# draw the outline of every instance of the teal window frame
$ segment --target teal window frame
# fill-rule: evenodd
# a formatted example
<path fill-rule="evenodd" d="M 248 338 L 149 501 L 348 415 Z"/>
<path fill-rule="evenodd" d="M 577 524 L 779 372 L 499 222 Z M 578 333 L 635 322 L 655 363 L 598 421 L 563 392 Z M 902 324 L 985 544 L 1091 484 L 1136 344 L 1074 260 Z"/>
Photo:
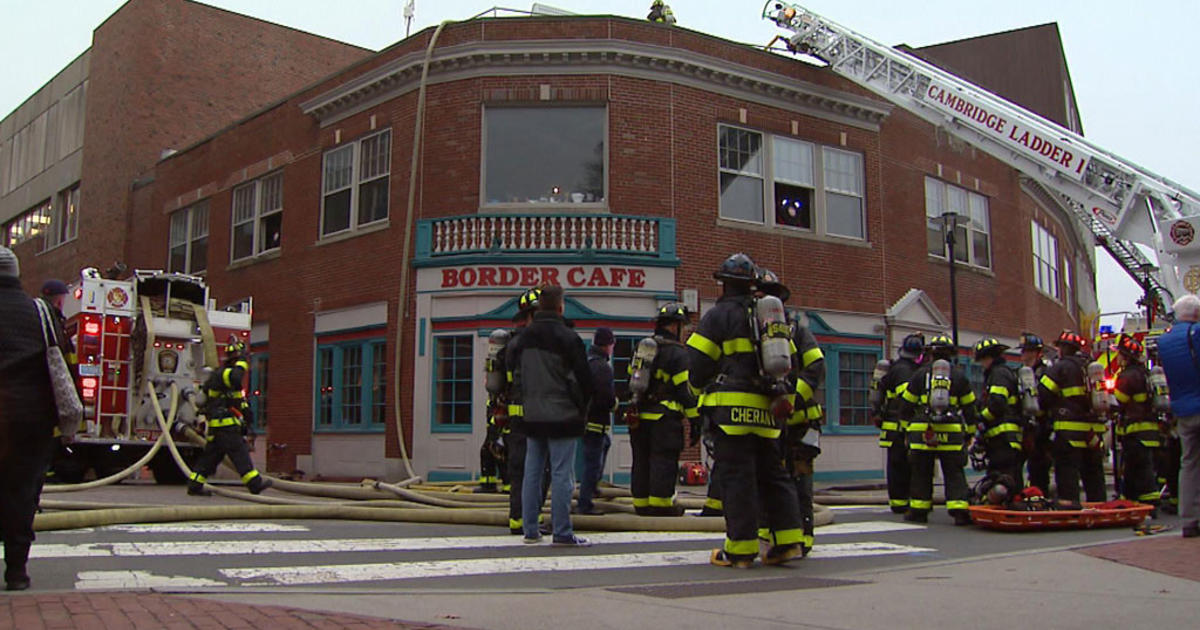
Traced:
<path fill-rule="evenodd" d="M 628 367 L 638 343 L 644 338 L 652 334 L 648 331 L 642 335 L 617 335 L 612 358 L 611 356 L 614 378 L 614 388 L 619 401 L 618 408 L 614 414 L 612 431 L 614 435 L 619 434 L 629 434 L 629 428 L 625 421 L 625 416 L 629 403 L 630 395 L 628 387 L 629 378 Z"/>
<path fill-rule="evenodd" d="M 864 425 L 844 425 L 840 424 L 841 414 L 841 402 L 840 393 L 842 389 L 840 364 L 842 353 L 868 355 L 873 359 L 868 363 L 872 366 L 882 358 L 882 348 L 878 346 L 862 346 L 842 344 L 822 344 L 821 348 L 825 356 L 826 376 L 824 388 L 826 405 L 826 421 L 823 427 L 825 433 L 833 435 L 872 435 L 878 433 L 878 429 L 872 424 Z"/>
<path fill-rule="evenodd" d="M 313 424 L 315 433 L 381 433 L 385 431 L 386 421 L 386 402 L 384 409 L 384 417 L 378 422 L 374 421 L 375 396 L 373 378 L 374 357 L 381 352 L 386 359 L 386 338 L 374 336 L 360 339 L 322 343 L 318 340 L 314 360 L 314 405 Z M 363 421 L 359 423 L 347 422 L 342 416 L 347 389 L 342 380 L 345 374 L 345 351 L 356 349 L 361 352 L 360 381 L 357 386 L 360 411 Z M 326 366 L 322 357 L 327 351 L 329 357 L 331 373 L 330 398 L 332 420 L 328 423 L 322 423 L 322 396 L 326 387 L 321 379 Z M 383 397 L 386 401 L 386 368 L 383 377 Z"/>
<path fill-rule="evenodd" d="M 477 335 L 468 333 L 464 334 L 448 334 L 434 335 L 432 344 L 430 412 L 430 425 L 432 433 L 472 433 L 474 428 L 475 403 L 474 378 L 476 374 L 475 352 Z M 439 384 L 446 383 L 467 384 L 468 398 L 464 401 L 459 400 L 449 401 L 450 405 L 467 405 L 469 422 L 460 424 L 440 422 L 438 414 L 439 400 Z M 444 359 L 440 341 L 444 339 L 457 339 L 466 340 L 470 348 L 468 373 L 464 377 L 456 374 L 450 379 L 439 379 L 440 369 L 439 363 Z M 450 360 L 463 358 L 456 354 Z"/>
<path fill-rule="evenodd" d="M 262 430 L 268 426 L 268 410 L 269 356 L 269 352 L 254 352 L 251 356 L 250 364 L 249 383 L 250 396 L 248 401 L 253 414 L 253 429 Z"/>

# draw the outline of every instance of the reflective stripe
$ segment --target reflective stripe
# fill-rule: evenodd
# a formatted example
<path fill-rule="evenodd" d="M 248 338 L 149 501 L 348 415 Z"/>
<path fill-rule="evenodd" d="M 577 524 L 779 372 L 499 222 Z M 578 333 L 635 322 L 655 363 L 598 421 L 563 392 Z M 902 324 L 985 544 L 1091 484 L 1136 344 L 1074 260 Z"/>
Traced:
<path fill-rule="evenodd" d="M 494 476 L 481 475 L 478 480 L 482 484 L 493 484 L 497 482 L 498 478 Z"/>
<path fill-rule="evenodd" d="M 1053 393 L 1058 394 L 1061 390 L 1058 384 L 1048 375 L 1043 375 L 1039 382 L 1040 384 Z"/>
<path fill-rule="evenodd" d="M 882 436 L 878 443 L 879 446 L 883 448 L 889 448 L 893 446 L 893 442 L 889 439 L 883 439 Z"/>
<path fill-rule="evenodd" d="M 668 409 L 682 414 L 684 411 L 683 405 L 681 403 L 671 400 L 665 400 L 660 402 L 660 404 Z"/>
<path fill-rule="evenodd" d="M 515 530 L 523 528 L 523 519 L 515 519 L 509 518 L 509 526 L 510 530 Z"/>
<path fill-rule="evenodd" d="M 881 423 L 880 429 L 883 431 L 899 431 L 900 429 L 899 423 L 892 421 L 886 420 Z"/>
<path fill-rule="evenodd" d="M 807 402 L 813 399 L 814 392 L 811 386 L 807 382 L 802 379 L 797 379 L 796 392 L 802 401 Z"/>
<path fill-rule="evenodd" d="M 704 503 L 704 507 L 716 510 L 723 510 L 723 501 L 719 499 L 708 497 Z"/>
<path fill-rule="evenodd" d="M 992 438 L 1008 432 L 1015 433 L 1021 433 L 1022 431 L 1021 427 L 1014 423 L 1003 423 L 986 431 L 984 435 L 985 438 Z"/>
<path fill-rule="evenodd" d="M 697 332 L 693 332 L 688 338 L 687 345 L 701 352 L 714 361 L 719 360 L 722 354 L 721 348 L 715 343 Z"/>
<path fill-rule="evenodd" d="M 727 435 L 738 436 L 755 435 L 769 439 L 778 439 L 782 433 L 781 429 L 758 426 L 751 426 L 741 425 L 737 426 L 723 425 L 719 425 L 721 430 Z"/>
<path fill-rule="evenodd" d="M 909 505 L 909 501 L 906 499 L 889 499 L 889 505 L 893 507 L 906 507 Z"/>
<path fill-rule="evenodd" d="M 677 386 L 682 384 L 688 382 L 689 376 L 689 370 L 684 370 L 672 376 L 671 379 L 672 384 Z"/>
<path fill-rule="evenodd" d="M 992 412 L 990 408 L 985 408 L 981 414 L 981 417 L 990 422 L 995 420 L 994 414 Z"/>
<path fill-rule="evenodd" d="M 1126 394 L 1119 389 L 1115 389 L 1113 393 L 1117 401 L 1123 404 L 1128 404 L 1132 400 L 1131 396 Z"/>
<path fill-rule="evenodd" d="M 597 423 L 588 422 L 586 426 L 586 429 L 593 432 L 602 433 L 606 432 L 608 425 Z"/>
<path fill-rule="evenodd" d="M 770 400 L 766 395 L 742 392 L 710 392 L 704 396 L 703 407 L 746 407 L 765 410 L 770 408 Z"/>
<path fill-rule="evenodd" d="M 1078 421 L 1056 420 L 1053 425 L 1053 431 L 1069 431 L 1086 432 L 1103 433 L 1106 429 L 1105 424 L 1101 422 L 1086 422 Z"/>
<path fill-rule="evenodd" d="M 915 510 L 923 510 L 927 511 L 932 510 L 933 505 L 932 500 L 912 499 L 910 501 L 910 507 Z"/>
<path fill-rule="evenodd" d="M 964 406 L 969 405 L 974 403 L 977 399 L 973 391 L 957 399 L 960 406 Z"/>
<path fill-rule="evenodd" d="M 807 409 L 806 416 L 807 420 L 816 420 L 821 418 L 824 414 L 824 410 L 822 405 L 817 404 L 812 406 Z"/>
<path fill-rule="evenodd" d="M 802 544 L 805 540 L 805 536 L 802 529 L 787 529 L 773 532 L 774 542 L 775 545 L 783 545 Z"/>
<path fill-rule="evenodd" d="M 952 501 L 948 500 L 946 503 L 947 510 L 969 510 L 969 501 L 964 501 L 958 500 Z"/>
<path fill-rule="evenodd" d="M 1124 435 L 1141 432 L 1153 432 L 1157 434 L 1159 427 L 1158 422 L 1146 421 L 1141 421 L 1118 427 L 1118 435 Z"/>
<path fill-rule="evenodd" d="M 731 355 L 741 353 L 756 353 L 755 343 L 750 339 L 745 337 L 726 340 L 722 345 L 722 350 L 725 355 Z"/>
<path fill-rule="evenodd" d="M 902 393 L 903 400 L 912 404 L 916 404 L 920 402 L 921 398 L 909 391 L 906 387 Z"/>
<path fill-rule="evenodd" d="M 650 507 L 673 507 L 673 497 L 657 497 L 652 496 L 647 500 Z"/>
<path fill-rule="evenodd" d="M 197 472 L 193 472 L 190 478 L 192 481 L 203 484 L 208 480 L 204 475 L 202 475 Z"/>
<path fill-rule="evenodd" d="M 518 405 L 510 404 L 507 408 L 510 417 L 523 417 L 523 405 Z"/>
<path fill-rule="evenodd" d="M 740 556 L 753 556 L 758 554 L 759 548 L 759 543 L 758 539 L 736 541 L 727 538 L 724 544 L 724 550 L 729 554 Z"/>
<path fill-rule="evenodd" d="M 1006 398 L 1009 396 L 1009 388 L 999 385 L 991 385 L 988 390 L 989 394 L 999 395 Z"/>
<path fill-rule="evenodd" d="M 636 507 L 650 507 L 650 500 L 647 498 L 640 498 L 634 497 L 632 501 L 635 508 Z"/>
<path fill-rule="evenodd" d="M 506 381 L 511 384 L 514 380 L 514 373 L 511 371 L 507 371 L 506 374 Z"/>
<path fill-rule="evenodd" d="M 699 417 L 699 409 L 695 407 L 690 407 L 685 410 L 685 417 L 691 419 Z"/>
<path fill-rule="evenodd" d="M 801 363 L 802 367 L 807 368 L 817 361 L 823 360 L 824 356 L 822 350 L 818 347 L 804 352 L 801 358 Z"/>
<path fill-rule="evenodd" d="M 242 476 L 241 480 L 243 484 L 247 483 L 256 477 L 260 475 L 259 471 L 255 470 L 251 470 L 251 471 Z"/>
<path fill-rule="evenodd" d="M 1148 401 L 1149 397 L 1148 393 L 1141 393 L 1133 395 L 1133 401 L 1139 403 Z"/>
<path fill-rule="evenodd" d="M 1146 493 L 1138 496 L 1136 500 L 1142 502 L 1148 502 L 1157 501 L 1161 499 L 1161 494 L 1158 490 L 1153 492 Z"/>
<path fill-rule="evenodd" d="M 242 424 L 240 419 L 232 417 L 220 418 L 208 421 L 208 428 L 220 428 L 230 426 L 238 426 Z"/>
<path fill-rule="evenodd" d="M 1087 388 L 1082 386 L 1077 387 L 1062 388 L 1062 396 L 1066 398 L 1085 396 L 1088 392 Z"/>
<path fill-rule="evenodd" d="M 666 413 L 660 412 L 639 412 L 638 418 L 642 420 L 653 421 L 660 420 Z"/>

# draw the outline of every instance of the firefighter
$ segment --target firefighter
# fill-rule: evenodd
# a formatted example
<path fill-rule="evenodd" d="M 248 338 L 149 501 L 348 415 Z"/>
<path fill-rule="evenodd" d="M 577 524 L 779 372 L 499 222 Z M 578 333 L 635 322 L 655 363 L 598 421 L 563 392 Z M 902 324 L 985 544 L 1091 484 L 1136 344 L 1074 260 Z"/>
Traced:
<path fill-rule="evenodd" d="M 974 349 L 976 360 L 984 370 L 983 397 L 980 402 L 980 419 L 978 436 L 983 438 L 981 446 L 986 454 L 988 476 L 997 481 L 1002 476 L 1010 477 L 1013 485 L 1007 489 L 1014 494 L 1023 488 L 1023 457 L 1021 408 L 1019 399 L 1020 387 L 1016 373 L 1007 365 L 1004 354 L 1009 348 L 994 338 L 985 338 L 977 343 Z"/>
<path fill-rule="evenodd" d="M 902 342 L 897 359 L 891 363 L 884 375 L 876 385 L 880 393 L 878 406 L 873 410 L 880 433 L 878 446 L 887 449 L 886 477 L 890 510 L 896 514 L 906 514 L 909 508 L 911 472 L 905 425 L 900 416 L 902 397 L 910 379 L 920 366 L 925 344 L 924 335 L 918 333 L 906 336 Z"/>
<path fill-rule="evenodd" d="M 687 339 L 689 379 L 693 391 L 706 391 L 703 403 L 711 416 L 713 438 L 723 494 L 726 537 L 723 549 L 714 550 L 710 561 L 717 566 L 751 568 L 760 548 L 757 533 L 761 505 L 767 525 L 774 534 L 775 544 L 763 553 L 763 564 L 782 564 L 802 554 L 804 537 L 795 486 L 781 462 L 779 439 L 791 412 L 789 387 L 773 376 L 768 380 L 760 366 L 766 348 L 776 350 L 780 344 L 760 340 L 752 318 L 756 304 L 752 291 L 757 267 L 747 255 L 739 253 L 728 257 L 713 276 L 723 283 L 723 294 L 714 307 L 705 314 L 696 331 Z M 791 351 L 785 356 L 770 356 L 774 368 L 791 359 Z"/>
<path fill-rule="evenodd" d="M 526 436 L 511 429 L 514 423 L 523 416 L 522 405 L 513 404 L 507 391 L 499 397 L 498 404 L 503 406 L 503 411 L 494 411 L 493 416 L 501 414 L 502 434 L 506 443 L 507 465 L 507 477 L 506 482 L 509 487 L 509 530 L 511 535 L 523 535 L 523 509 L 522 504 L 526 446 Z M 536 287 L 524 291 L 518 299 L 518 312 L 514 315 L 513 322 L 517 333 L 523 329 L 531 322 L 538 305 L 541 289 Z M 507 386 L 511 387 L 514 372 L 509 367 L 502 364 L 506 377 Z M 543 495 L 548 491 L 550 475 L 544 474 Z M 515 333 L 509 342 L 508 348 L 518 338 Z M 507 352 L 507 348 L 500 355 L 502 361 Z M 542 534 L 549 533 L 543 529 Z"/>
<path fill-rule="evenodd" d="M 814 544 L 813 476 L 815 459 L 820 453 L 819 441 L 824 410 L 815 394 L 824 381 L 824 355 L 814 335 L 799 321 L 792 319 L 790 323 L 792 344 L 795 348 L 791 378 L 795 384 L 795 396 L 794 409 L 785 432 L 784 459 L 795 484 L 804 533 L 802 555 L 808 555 Z M 772 295 L 786 303 L 790 297 L 790 291 L 771 270 L 760 269 L 756 283 L 757 292 L 762 295 Z M 770 536 L 763 536 L 761 531 L 759 536 L 773 542 Z"/>
<path fill-rule="evenodd" d="M 1053 432 L 1052 445 L 1058 500 L 1071 505 L 1079 504 L 1081 479 L 1089 501 L 1100 502 L 1105 500 L 1103 437 L 1106 431 L 1105 423 L 1093 415 L 1087 378 L 1088 358 L 1082 351 L 1087 344 L 1079 334 L 1065 330 L 1054 343 L 1061 356 L 1043 375 L 1039 382 L 1039 401 L 1047 416 L 1044 420 Z"/>
<path fill-rule="evenodd" d="M 1122 494 L 1126 499 L 1145 503 L 1158 504 L 1160 494 L 1154 467 L 1156 455 L 1162 444 L 1158 422 L 1154 412 L 1149 383 L 1149 372 L 1142 358 L 1144 348 L 1136 338 L 1126 335 L 1118 343 L 1117 362 L 1121 369 L 1117 377 L 1113 394 L 1119 406 L 1115 434 L 1120 441 L 1121 452 Z"/>
<path fill-rule="evenodd" d="M 648 378 L 648 388 L 639 397 L 636 407 L 631 406 L 627 419 L 629 425 L 632 452 L 631 491 L 636 514 L 652 516 L 681 516 L 684 509 L 674 504 L 675 486 L 678 470 L 678 459 L 684 444 L 684 420 L 698 418 L 696 397 L 688 388 L 688 352 L 680 340 L 683 329 L 691 320 L 687 309 L 682 303 L 671 302 L 659 308 L 655 317 L 655 332 L 653 338 L 657 350 L 651 361 L 643 368 Z M 632 380 L 635 365 L 631 362 L 629 367 Z"/>
<path fill-rule="evenodd" d="M 1052 426 L 1043 417 L 1029 419 L 1025 426 L 1023 445 L 1028 464 L 1028 477 L 1029 485 L 1048 493 L 1050 484 L 1050 473 L 1053 462 L 1051 443 Z M 1040 380 L 1051 365 L 1044 359 L 1044 342 L 1038 335 L 1026 332 L 1021 335 L 1019 348 L 1021 352 L 1021 363 L 1033 370 L 1035 379 Z"/>
<path fill-rule="evenodd" d="M 976 425 L 975 395 L 963 370 L 953 365 L 956 349 L 952 340 L 944 335 L 937 335 L 928 342 L 926 349 L 928 361 L 914 373 L 903 393 L 900 417 L 905 422 L 911 469 L 910 502 L 905 521 L 926 523 L 932 508 L 934 462 L 940 462 L 945 486 L 946 507 L 957 526 L 971 524 L 968 510 L 970 493 L 964 470 L 967 463 L 966 444 L 966 425 Z"/>
<path fill-rule="evenodd" d="M 258 494 L 273 485 L 272 480 L 263 477 L 253 464 L 245 438 L 253 419 L 242 389 L 243 380 L 250 367 L 245 344 L 232 336 L 226 347 L 224 365 L 211 373 L 202 386 L 206 398 L 204 408 L 207 421 L 206 435 L 207 445 L 197 461 L 186 490 L 189 495 L 211 496 L 212 492 L 203 485 L 227 455 L 251 494 Z"/>
<path fill-rule="evenodd" d="M 662 0 L 653 0 L 647 19 L 652 22 L 658 23 L 675 24 L 676 19 L 671 8 Z"/>

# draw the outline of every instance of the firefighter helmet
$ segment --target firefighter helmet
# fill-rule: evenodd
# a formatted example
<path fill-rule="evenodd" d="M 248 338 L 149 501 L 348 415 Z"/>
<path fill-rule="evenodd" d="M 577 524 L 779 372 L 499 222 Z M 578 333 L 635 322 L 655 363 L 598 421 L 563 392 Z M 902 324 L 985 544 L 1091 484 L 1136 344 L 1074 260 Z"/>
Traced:
<path fill-rule="evenodd" d="M 244 357 L 246 353 L 246 344 L 238 338 L 231 335 L 228 340 L 225 347 L 226 358 L 230 359 Z"/>
<path fill-rule="evenodd" d="M 755 282 L 757 288 L 765 294 L 775 296 L 785 303 L 790 297 L 790 290 L 782 283 L 777 274 L 768 269 L 760 267 L 757 271 Z"/>
<path fill-rule="evenodd" d="M 535 287 L 527 290 L 520 295 L 518 302 L 518 312 L 522 314 L 537 308 L 541 292 L 540 288 Z"/>
<path fill-rule="evenodd" d="M 715 279 L 723 280 L 742 281 L 748 283 L 753 282 L 757 274 L 757 267 L 751 258 L 746 253 L 736 253 L 727 258 L 713 275 Z"/>
<path fill-rule="evenodd" d="M 1055 342 L 1056 346 L 1072 348 L 1076 351 L 1080 351 L 1086 346 L 1086 342 L 1082 336 L 1070 330 L 1064 330 Z"/>
<path fill-rule="evenodd" d="M 953 340 L 948 336 L 939 334 L 934 336 L 927 342 L 926 347 L 930 354 L 934 356 L 948 357 L 953 355 L 955 348 Z"/>
<path fill-rule="evenodd" d="M 658 309 L 655 319 L 658 322 L 680 322 L 685 324 L 689 321 L 690 317 L 689 311 L 686 305 L 676 302 L 672 302 L 664 305 Z"/>
<path fill-rule="evenodd" d="M 919 356 L 925 350 L 925 339 L 923 333 L 916 333 L 905 336 L 900 349 L 902 355 L 909 355 L 911 359 Z"/>
<path fill-rule="evenodd" d="M 975 360 L 990 356 L 1000 357 L 1009 347 L 1001 343 L 996 338 L 985 338 L 978 342 L 974 348 Z"/>
<path fill-rule="evenodd" d="M 1025 332 L 1021 334 L 1020 343 L 1018 347 L 1022 350 L 1042 350 L 1044 347 L 1044 343 L 1040 336 L 1029 332 Z"/>
<path fill-rule="evenodd" d="M 1144 350 L 1143 344 L 1134 337 L 1129 335 L 1124 335 L 1117 344 L 1117 348 L 1120 353 L 1132 359 L 1140 359 Z"/>

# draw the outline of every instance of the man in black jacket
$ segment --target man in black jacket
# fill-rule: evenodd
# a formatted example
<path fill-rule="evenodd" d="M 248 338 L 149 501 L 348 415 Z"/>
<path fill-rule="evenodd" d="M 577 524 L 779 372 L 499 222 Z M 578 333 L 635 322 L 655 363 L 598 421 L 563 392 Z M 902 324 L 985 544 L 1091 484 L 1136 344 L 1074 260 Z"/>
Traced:
<path fill-rule="evenodd" d="M 578 512 L 582 514 L 600 514 L 592 502 L 602 477 L 607 454 L 611 445 L 611 439 L 608 434 L 616 401 L 613 370 L 610 360 L 616 340 L 611 329 L 602 327 L 596 330 L 592 345 L 587 352 L 593 385 L 593 395 L 589 408 L 586 428 L 582 442 L 584 466 L 583 477 L 580 482 Z"/>
<path fill-rule="evenodd" d="M 34 533 L 32 527 L 45 472 L 49 463 L 57 414 L 46 356 L 46 349 L 39 312 L 33 300 L 23 292 L 19 278 L 19 261 L 10 249 L 0 246 L 0 535 L 3 539 L 6 565 L 5 580 L 7 590 L 25 590 L 31 585 L 26 566 Z M 63 337 L 62 330 L 56 330 L 59 339 Z"/>
<path fill-rule="evenodd" d="M 543 288 L 533 321 L 519 336 L 508 351 L 507 364 L 514 372 L 513 390 L 515 402 L 521 409 L 520 418 L 515 421 L 514 430 L 528 436 L 523 493 L 523 527 L 526 544 L 541 542 L 537 521 L 541 509 L 540 490 L 545 464 L 549 459 L 551 470 L 551 515 L 553 526 L 553 544 L 557 546 L 589 546 L 588 541 L 573 534 L 569 511 L 574 488 L 573 470 L 576 440 L 584 434 L 588 405 L 594 391 L 583 340 L 565 324 L 563 316 L 564 296 L 561 286 Z"/>

